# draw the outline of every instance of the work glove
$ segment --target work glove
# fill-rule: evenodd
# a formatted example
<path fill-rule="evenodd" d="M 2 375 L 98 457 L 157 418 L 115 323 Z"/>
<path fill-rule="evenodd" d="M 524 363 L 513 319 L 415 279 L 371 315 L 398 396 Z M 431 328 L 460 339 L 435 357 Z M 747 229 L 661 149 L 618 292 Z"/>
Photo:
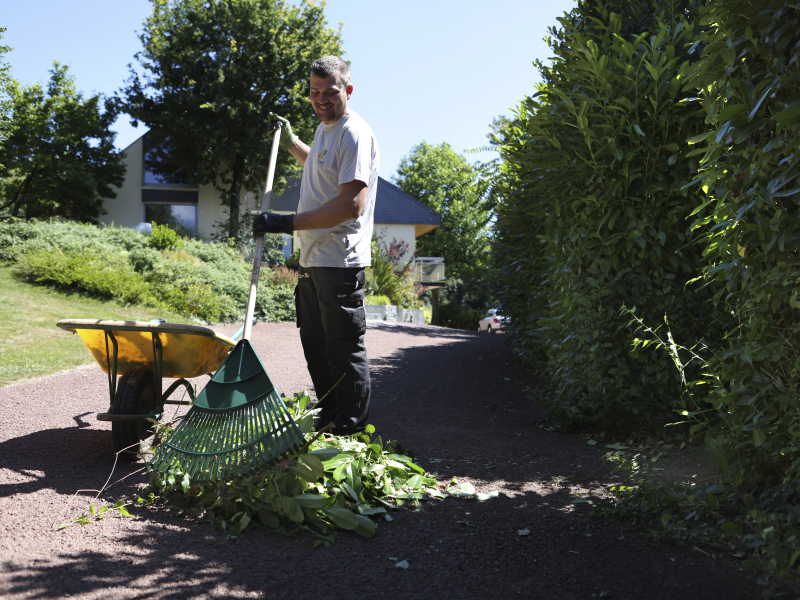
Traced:
<path fill-rule="evenodd" d="M 279 143 L 280 147 L 287 150 L 293 146 L 299 139 L 294 133 L 288 120 L 279 116 L 274 113 L 270 112 L 267 116 L 270 121 L 279 121 L 282 125 Z"/>
<path fill-rule="evenodd" d="M 293 232 L 293 215 L 281 215 L 274 213 L 264 212 L 255 218 L 253 225 L 253 239 L 255 239 L 260 235 L 266 233 L 283 233 L 291 236 Z"/>

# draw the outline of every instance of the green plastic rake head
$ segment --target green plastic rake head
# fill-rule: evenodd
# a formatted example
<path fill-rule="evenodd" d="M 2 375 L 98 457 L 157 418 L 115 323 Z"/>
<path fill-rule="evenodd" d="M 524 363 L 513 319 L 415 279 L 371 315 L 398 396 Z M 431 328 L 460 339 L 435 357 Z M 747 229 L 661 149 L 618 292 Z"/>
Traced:
<path fill-rule="evenodd" d="M 304 441 L 303 436 L 287 409 L 260 360 L 248 340 L 242 339 L 237 345 L 201 393 L 172 435 L 159 447 L 150 463 L 152 469 L 163 473 L 175 469 L 188 475 L 192 481 L 202 481 L 228 479 L 265 466 L 285 453 L 296 450 Z"/>

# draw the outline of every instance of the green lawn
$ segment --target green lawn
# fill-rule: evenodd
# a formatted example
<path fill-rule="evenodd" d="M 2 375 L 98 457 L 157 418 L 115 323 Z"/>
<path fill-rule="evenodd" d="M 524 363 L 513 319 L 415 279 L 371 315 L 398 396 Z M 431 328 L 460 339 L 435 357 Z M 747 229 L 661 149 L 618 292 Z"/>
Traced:
<path fill-rule="evenodd" d="M 188 318 L 163 310 L 156 310 L 124 305 L 115 301 L 99 300 L 80 293 L 62 292 L 50 287 L 25 283 L 14 276 L 14 266 L 0 263 L 0 386 L 5 386 L 14 381 L 53 373 L 94 361 L 79 336 L 57 328 L 55 324 L 62 319 L 83 319 L 148 320 L 156 318 L 163 318 L 170 322 L 189 323 Z"/>

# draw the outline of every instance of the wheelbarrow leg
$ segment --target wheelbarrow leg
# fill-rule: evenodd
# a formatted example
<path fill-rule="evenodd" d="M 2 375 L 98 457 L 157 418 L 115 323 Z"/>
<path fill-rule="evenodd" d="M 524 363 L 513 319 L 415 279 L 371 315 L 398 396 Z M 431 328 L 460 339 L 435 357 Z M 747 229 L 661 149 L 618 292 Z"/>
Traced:
<path fill-rule="evenodd" d="M 108 369 L 108 375 L 110 395 L 110 406 L 109 411 L 112 412 L 116 394 L 118 358 L 118 343 L 112 331 L 105 331 L 105 336 L 106 354 Z M 113 354 L 109 357 L 109 337 L 113 347 Z"/>

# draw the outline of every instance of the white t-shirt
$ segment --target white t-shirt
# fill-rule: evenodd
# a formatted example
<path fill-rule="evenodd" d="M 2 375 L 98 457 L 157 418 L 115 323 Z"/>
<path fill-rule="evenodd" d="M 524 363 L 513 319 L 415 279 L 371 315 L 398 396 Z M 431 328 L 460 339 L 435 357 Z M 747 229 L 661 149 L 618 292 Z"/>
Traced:
<path fill-rule="evenodd" d="M 301 182 L 298 212 L 313 210 L 339 194 L 339 185 L 357 180 L 367 184 L 367 194 L 361 214 L 357 219 L 349 221 L 331 229 L 303 230 L 298 232 L 300 247 L 300 264 L 304 267 L 365 267 L 371 265 L 371 241 L 373 230 L 373 218 L 380 158 L 376 139 L 369 125 L 351 109 L 334 124 L 319 124 L 305 164 Z"/>

